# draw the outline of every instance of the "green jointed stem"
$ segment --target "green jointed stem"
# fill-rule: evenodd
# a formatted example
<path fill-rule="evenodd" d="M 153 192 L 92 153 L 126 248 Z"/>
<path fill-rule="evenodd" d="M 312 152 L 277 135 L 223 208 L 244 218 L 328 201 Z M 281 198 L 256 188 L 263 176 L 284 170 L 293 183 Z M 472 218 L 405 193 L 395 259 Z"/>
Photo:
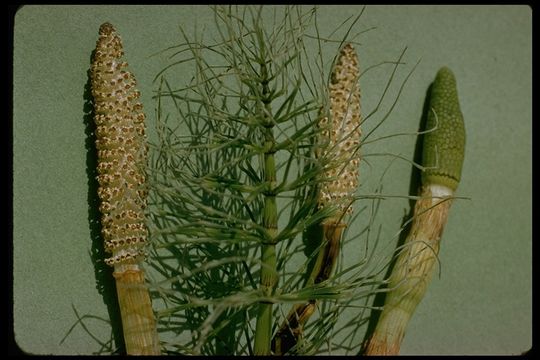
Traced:
<path fill-rule="evenodd" d="M 423 184 L 432 183 L 446 186 L 455 191 L 461 178 L 461 173 L 464 156 L 465 140 L 465 133 L 463 117 L 459 104 L 455 76 L 449 68 L 443 67 L 438 72 L 431 91 L 430 111 L 427 118 L 426 129 L 437 129 L 426 133 L 424 139 L 423 166 L 428 168 L 422 173 L 422 180 Z"/>
<path fill-rule="evenodd" d="M 412 225 L 389 279 L 389 292 L 386 297 L 384 307 L 374 332 L 366 346 L 365 355 L 394 355 L 398 354 L 410 318 L 423 297 L 431 280 L 433 267 L 437 260 L 441 237 L 447 221 L 448 212 L 452 202 L 451 198 L 459 183 L 464 156 L 465 134 L 463 119 L 458 100 L 455 78 L 450 69 L 443 67 L 439 71 L 433 84 L 430 100 L 430 112 L 426 126 L 427 129 L 436 129 L 424 135 L 423 164 L 427 168 L 422 175 L 422 186 L 420 190 L 420 198 L 415 205 Z"/>
<path fill-rule="evenodd" d="M 264 108 L 262 119 L 264 126 L 265 147 L 264 160 L 264 180 L 267 185 L 264 202 L 263 225 L 267 231 L 268 239 L 262 244 L 260 289 L 263 296 L 271 296 L 278 280 L 277 273 L 277 266 L 275 244 L 274 240 L 277 235 L 277 225 L 278 215 L 276 200 L 275 188 L 277 183 L 276 178 L 276 169 L 274 153 L 275 141 L 273 130 L 273 121 L 269 117 L 271 113 L 271 108 L 267 97 L 270 93 L 267 79 L 268 75 L 266 65 L 261 65 L 262 100 Z M 260 303 L 256 326 L 256 330 L 254 344 L 254 355 L 270 355 L 271 332 L 272 320 L 272 303 Z"/>

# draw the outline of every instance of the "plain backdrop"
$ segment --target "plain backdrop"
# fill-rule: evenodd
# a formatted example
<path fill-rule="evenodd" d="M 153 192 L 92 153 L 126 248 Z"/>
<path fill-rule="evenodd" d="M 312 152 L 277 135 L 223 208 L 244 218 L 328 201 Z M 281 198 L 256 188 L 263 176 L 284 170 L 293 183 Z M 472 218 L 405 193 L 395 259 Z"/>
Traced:
<path fill-rule="evenodd" d="M 368 6 L 361 19 L 361 28 L 376 28 L 362 35 L 358 51 L 362 67 L 394 59 L 407 46 L 406 61 L 411 65 L 421 60 L 380 134 L 417 131 L 426 90 L 441 66 L 448 65 L 455 72 L 467 134 L 466 155 L 459 195 L 468 198 L 454 203 L 444 235 L 440 256 L 441 268 L 411 321 L 402 348 L 402 354 L 519 354 L 532 347 L 532 9 L 526 6 Z M 95 316 L 87 321 L 90 332 L 102 340 L 108 339 L 110 331 L 106 306 L 96 286 L 95 270 L 89 255 L 92 247 L 88 205 L 87 128 L 84 118 L 84 93 L 91 53 L 94 48 L 100 24 L 108 20 L 115 25 L 123 39 L 126 58 L 137 79 L 149 120 L 148 127 L 153 127 L 153 78 L 170 61 L 164 56 L 150 56 L 180 41 L 179 24 L 189 30 L 195 26 L 212 25 L 212 13 L 206 6 L 24 6 L 16 13 L 14 35 L 13 120 L 14 188 L 13 192 L 14 328 L 16 342 L 24 352 L 35 354 L 93 354 L 101 347 L 79 324 L 66 336 L 77 319 L 74 311 Z M 410 163 L 398 162 L 386 177 L 385 193 L 409 195 Z M 381 221 L 386 225 L 383 235 L 389 238 L 399 229 L 401 218 L 409 209 L 408 201 L 395 199 Z M 358 6 L 320 6 L 319 23 L 330 28 L 362 8 Z M 412 158 L 415 137 L 401 137 L 385 143 L 386 149 L 374 147 L 371 151 L 386 151 Z M 373 107 L 379 94 L 370 94 L 370 87 L 385 83 L 371 76 L 362 87 L 363 108 Z"/>

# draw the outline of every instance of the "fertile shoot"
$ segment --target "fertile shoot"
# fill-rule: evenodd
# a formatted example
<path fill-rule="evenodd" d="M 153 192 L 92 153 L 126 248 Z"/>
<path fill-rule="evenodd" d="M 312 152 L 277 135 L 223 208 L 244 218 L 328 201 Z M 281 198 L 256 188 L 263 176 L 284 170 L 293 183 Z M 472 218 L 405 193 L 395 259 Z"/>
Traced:
<path fill-rule="evenodd" d="M 440 241 L 448 216 L 453 197 L 461 178 L 461 171 L 464 158 L 465 138 L 464 122 L 458 99 L 455 76 L 449 68 L 443 67 L 438 72 L 432 87 L 430 99 L 430 110 L 426 126 L 429 132 L 425 134 L 423 146 L 423 165 L 425 170 L 422 174 L 422 185 L 420 191 L 420 196 L 415 205 L 411 228 L 395 264 L 389 279 L 389 292 L 386 296 L 384 307 L 373 334 L 367 344 L 365 354 L 370 355 L 398 355 L 408 322 L 422 299 L 430 282 L 439 251 Z"/>
<path fill-rule="evenodd" d="M 352 206 L 359 183 L 359 174 L 360 154 L 359 149 L 361 132 L 360 95 L 358 83 L 359 74 L 358 63 L 358 57 L 352 45 L 348 42 L 341 50 L 333 70 L 329 90 L 329 109 L 322 111 L 321 118 L 318 124 L 320 130 L 316 152 L 323 168 L 322 179 L 318 195 L 318 208 L 333 208 L 334 212 L 321 221 L 319 229 L 323 234 L 323 244 L 320 250 L 308 280 L 308 285 L 317 284 L 329 279 L 334 268 L 338 257 L 343 230 L 346 226 L 347 215 L 352 214 Z M 297 343 L 302 334 L 304 325 L 314 312 L 317 300 L 313 299 L 306 303 L 295 305 L 274 337 L 272 347 L 275 354 L 284 354 L 290 351 Z"/>
<path fill-rule="evenodd" d="M 145 170 L 147 158 L 147 150 L 145 130 L 145 115 L 142 111 L 142 105 L 138 100 L 140 94 L 135 87 L 135 78 L 126 68 L 128 64 L 122 61 L 123 51 L 122 42 L 115 29 L 110 23 L 103 23 L 99 30 L 99 36 L 91 68 L 91 79 L 96 128 L 96 145 L 98 153 L 98 176 L 102 234 L 106 251 L 113 255 L 104 261 L 115 269 L 113 275 L 115 277 L 127 354 L 132 355 L 153 355 L 160 354 L 160 349 L 154 316 L 142 266 L 145 256 L 145 248 L 148 233 L 145 221 L 145 212 L 147 191 Z"/>

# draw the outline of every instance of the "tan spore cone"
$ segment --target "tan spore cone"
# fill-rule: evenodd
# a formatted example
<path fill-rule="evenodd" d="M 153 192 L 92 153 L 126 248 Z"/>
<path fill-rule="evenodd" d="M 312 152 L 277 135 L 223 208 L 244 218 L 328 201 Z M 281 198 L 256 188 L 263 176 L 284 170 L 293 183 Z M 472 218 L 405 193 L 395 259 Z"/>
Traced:
<path fill-rule="evenodd" d="M 330 205 L 337 206 L 339 210 L 338 219 L 332 219 L 338 221 L 343 215 L 352 213 L 351 204 L 359 184 L 359 166 L 361 157 L 359 150 L 361 133 L 360 90 L 358 84 L 359 73 L 358 62 L 358 57 L 352 45 L 348 43 L 341 50 L 333 71 L 329 87 L 330 111 L 330 116 L 321 117 L 319 123 L 320 133 L 318 158 L 326 158 L 324 177 L 329 180 L 324 182 L 321 187 L 319 199 L 319 207 L 324 207 Z"/>
<path fill-rule="evenodd" d="M 98 152 L 98 179 L 100 187 L 98 193 L 101 201 L 100 210 L 102 214 L 102 234 L 104 238 L 106 251 L 112 253 L 112 257 L 105 261 L 110 265 L 125 263 L 136 263 L 144 257 L 144 246 L 147 235 L 144 213 L 146 202 L 145 175 L 144 171 L 147 155 L 144 116 L 141 103 L 137 101 L 140 94 L 135 88 L 136 83 L 132 74 L 126 70 L 127 63 L 120 61 L 123 53 L 121 40 L 111 24 L 105 23 L 100 28 L 100 34 L 91 68 L 92 92 L 94 99 L 94 106 L 96 129 L 96 145 Z"/>

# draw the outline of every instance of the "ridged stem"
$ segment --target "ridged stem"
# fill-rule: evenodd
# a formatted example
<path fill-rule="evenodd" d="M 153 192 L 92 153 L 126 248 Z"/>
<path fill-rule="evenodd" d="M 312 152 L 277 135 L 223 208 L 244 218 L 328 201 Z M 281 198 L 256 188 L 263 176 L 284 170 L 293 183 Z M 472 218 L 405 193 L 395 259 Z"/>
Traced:
<path fill-rule="evenodd" d="M 424 295 L 432 276 L 434 264 L 436 263 L 439 250 L 440 241 L 446 222 L 453 192 L 450 188 L 444 186 L 430 184 L 422 188 L 420 199 L 415 203 L 413 223 L 389 279 L 389 292 L 385 300 L 384 308 L 381 314 L 374 332 L 366 346 L 365 355 L 398 355 L 408 322 Z"/>
<path fill-rule="evenodd" d="M 145 281 L 143 270 L 136 266 L 131 269 L 117 271 L 118 265 L 113 274 L 116 281 L 117 292 L 121 313 L 124 337 L 127 354 L 132 355 L 159 355 L 160 351 L 158 335 L 156 331 L 156 324 L 149 294 Z"/>
<path fill-rule="evenodd" d="M 261 116 L 264 127 L 264 146 L 265 150 L 264 155 L 264 180 L 267 185 L 267 191 L 265 192 L 263 216 L 263 224 L 267 233 L 267 239 L 262 243 L 260 286 L 260 291 L 263 296 L 271 296 L 277 284 L 277 264 L 274 238 L 275 239 L 277 235 L 278 212 L 277 209 L 275 188 L 276 184 L 275 145 L 275 140 L 273 132 L 273 122 L 270 117 L 271 112 L 270 101 L 267 97 L 270 92 L 268 88 L 268 83 L 266 80 L 268 76 L 266 65 L 261 64 L 262 101 L 264 108 Z M 262 302 L 259 305 L 259 310 L 256 325 L 254 344 L 254 355 L 270 355 L 270 350 L 272 319 L 272 303 Z"/>

